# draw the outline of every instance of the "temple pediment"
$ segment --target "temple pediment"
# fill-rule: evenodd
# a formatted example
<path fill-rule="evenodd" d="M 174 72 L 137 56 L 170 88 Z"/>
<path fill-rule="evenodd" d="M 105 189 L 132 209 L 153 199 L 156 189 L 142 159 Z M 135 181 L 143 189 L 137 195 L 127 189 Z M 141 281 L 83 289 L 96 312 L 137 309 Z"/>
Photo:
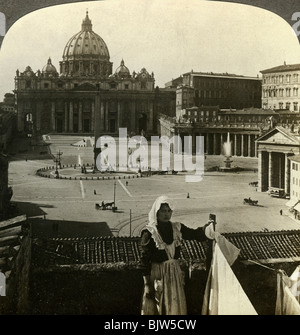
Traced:
<path fill-rule="evenodd" d="M 277 127 L 273 129 L 272 129 L 265 134 L 259 137 L 256 141 L 259 143 L 263 143 L 293 145 L 299 145 L 300 143 L 300 136 L 296 133 L 291 132 L 291 131 L 292 130 L 281 127 Z"/>

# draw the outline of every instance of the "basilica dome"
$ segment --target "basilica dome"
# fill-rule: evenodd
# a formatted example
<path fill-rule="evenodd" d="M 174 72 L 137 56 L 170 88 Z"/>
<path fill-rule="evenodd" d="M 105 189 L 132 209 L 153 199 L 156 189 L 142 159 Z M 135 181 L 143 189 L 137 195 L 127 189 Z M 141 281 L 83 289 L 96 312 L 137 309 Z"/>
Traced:
<path fill-rule="evenodd" d="M 109 51 L 106 44 L 102 38 L 92 30 L 92 24 L 87 11 L 85 19 L 82 21 L 81 31 L 71 37 L 67 43 L 63 52 L 63 60 L 61 63 L 61 74 L 64 75 L 78 76 L 85 75 L 92 75 L 109 76 L 112 72 L 112 64 L 109 60 L 110 58 Z"/>
<path fill-rule="evenodd" d="M 50 58 L 49 57 L 47 64 L 43 67 L 42 72 L 45 75 L 49 76 L 53 76 L 57 75 L 57 71 L 55 67 L 52 63 Z"/>
<path fill-rule="evenodd" d="M 116 70 L 114 74 L 114 76 L 121 78 L 129 78 L 131 77 L 129 69 L 125 66 L 123 58 L 122 60 L 119 67 Z"/>

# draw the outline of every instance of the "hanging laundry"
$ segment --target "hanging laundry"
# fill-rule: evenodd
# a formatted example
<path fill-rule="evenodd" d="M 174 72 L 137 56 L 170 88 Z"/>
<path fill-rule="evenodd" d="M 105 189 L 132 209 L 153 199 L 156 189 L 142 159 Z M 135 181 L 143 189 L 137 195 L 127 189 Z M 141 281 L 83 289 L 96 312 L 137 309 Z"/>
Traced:
<path fill-rule="evenodd" d="M 244 291 L 221 250 L 221 249 L 217 241 L 215 244 L 211 268 L 209 273 L 205 291 L 202 309 L 202 315 L 258 315 Z M 230 245 L 222 239 L 227 245 L 227 251 L 229 256 Z M 231 257 L 231 264 L 233 264 L 234 259 Z M 234 250 L 235 254 L 236 250 Z"/>
<path fill-rule="evenodd" d="M 215 232 L 215 239 L 222 253 L 231 267 L 237 258 L 241 250 L 234 245 L 227 239 L 224 236 L 217 232 Z"/>
<path fill-rule="evenodd" d="M 280 270 L 277 274 L 277 293 L 276 302 L 275 315 L 300 315 L 300 300 L 299 296 L 300 292 L 300 266 L 298 266 L 289 278 L 284 271 Z"/>

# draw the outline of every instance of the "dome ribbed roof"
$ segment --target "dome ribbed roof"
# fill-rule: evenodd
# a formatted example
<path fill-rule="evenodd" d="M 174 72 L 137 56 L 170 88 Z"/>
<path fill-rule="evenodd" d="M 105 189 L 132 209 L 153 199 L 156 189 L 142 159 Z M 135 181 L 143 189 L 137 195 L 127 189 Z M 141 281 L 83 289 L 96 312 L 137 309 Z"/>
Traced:
<path fill-rule="evenodd" d="M 51 60 L 49 57 L 47 64 L 43 67 L 42 72 L 42 73 L 51 74 L 56 74 L 57 72 L 57 71 L 54 65 L 53 66 Z"/>
<path fill-rule="evenodd" d="M 114 75 L 117 76 L 118 76 L 123 78 L 128 77 L 126 78 L 131 77 L 129 69 L 125 66 L 123 58 L 120 65 L 118 68 L 117 68 Z"/>
<path fill-rule="evenodd" d="M 110 56 L 106 44 L 102 38 L 92 30 L 92 25 L 91 21 L 88 16 L 88 13 L 86 13 L 86 16 L 82 23 L 81 31 L 76 34 L 70 38 L 66 45 L 64 49 L 63 55 L 63 59 L 66 60 L 71 58 L 75 58 L 88 56 L 99 59 L 104 59 L 109 60 Z"/>

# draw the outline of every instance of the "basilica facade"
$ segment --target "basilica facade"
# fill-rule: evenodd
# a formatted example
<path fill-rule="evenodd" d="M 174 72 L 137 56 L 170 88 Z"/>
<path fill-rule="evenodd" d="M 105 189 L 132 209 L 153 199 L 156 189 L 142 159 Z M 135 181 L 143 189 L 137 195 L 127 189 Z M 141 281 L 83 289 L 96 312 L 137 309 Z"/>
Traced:
<path fill-rule="evenodd" d="M 168 114 L 175 109 L 175 92 L 162 88 L 155 87 L 155 80 L 153 72 L 149 73 L 144 67 L 138 72 L 130 72 L 122 58 L 119 65 L 113 72 L 113 64 L 110 60 L 109 50 L 104 40 L 93 31 L 92 23 L 87 12 L 86 16 L 82 22 L 81 30 L 70 38 L 64 49 L 62 59 L 57 70 L 50 57 L 42 70 L 35 71 L 29 66 L 22 72 L 17 70 L 15 80 L 15 91 L 17 110 L 17 126 L 20 133 L 33 133 L 37 134 L 54 133 L 78 133 L 104 135 L 117 135 L 120 128 L 127 128 L 129 134 L 156 134 L 159 126 L 157 115 L 162 112 Z"/>

